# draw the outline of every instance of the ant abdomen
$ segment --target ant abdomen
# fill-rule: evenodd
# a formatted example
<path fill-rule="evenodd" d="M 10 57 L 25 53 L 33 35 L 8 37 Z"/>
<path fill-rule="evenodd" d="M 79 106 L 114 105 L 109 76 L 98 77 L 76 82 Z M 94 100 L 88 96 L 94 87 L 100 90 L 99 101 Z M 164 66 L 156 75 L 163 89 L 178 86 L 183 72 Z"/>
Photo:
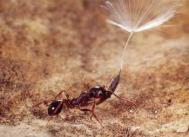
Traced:
<path fill-rule="evenodd" d="M 49 105 L 48 110 L 48 114 L 49 116 L 53 116 L 57 115 L 62 111 L 62 107 L 63 105 L 62 101 L 54 100 L 56 101 L 54 101 Z"/>

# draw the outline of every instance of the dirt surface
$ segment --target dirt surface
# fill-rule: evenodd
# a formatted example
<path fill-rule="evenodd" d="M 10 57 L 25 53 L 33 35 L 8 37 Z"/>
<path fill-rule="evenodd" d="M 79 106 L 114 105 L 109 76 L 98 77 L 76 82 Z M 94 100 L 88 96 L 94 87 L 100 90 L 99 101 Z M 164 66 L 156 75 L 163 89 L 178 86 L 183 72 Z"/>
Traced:
<path fill-rule="evenodd" d="M 54 118 L 47 124 L 49 118 L 47 114 L 45 105 L 31 110 L 32 106 L 45 99 L 52 97 L 65 88 L 72 97 L 76 97 L 83 91 L 97 84 L 104 85 L 108 84 L 112 78 L 118 71 L 120 53 L 123 47 L 123 42 L 128 38 L 128 33 L 123 31 L 118 28 L 106 23 L 105 17 L 99 7 L 101 1 L 89 0 L 0 0 L 0 137 L 11 137 L 15 136 L 24 137 L 58 137 L 81 136 L 140 137 L 189 137 L 189 1 L 185 0 L 183 6 L 176 17 L 166 25 L 153 30 L 135 34 L 125 57 L 125 63 L 122 75 L 121 83 L 116 93 L 121 96 L 126 97 L 135 101 L 137 107 L 131 107 L 127 104 L 113 97 L 97 107 L 96 113 L 102 122 L 102 126 L 94 120 L 90 120 L 90 114 L 85 114 L 77 110 L 66 111 L 59 116 Z"/>

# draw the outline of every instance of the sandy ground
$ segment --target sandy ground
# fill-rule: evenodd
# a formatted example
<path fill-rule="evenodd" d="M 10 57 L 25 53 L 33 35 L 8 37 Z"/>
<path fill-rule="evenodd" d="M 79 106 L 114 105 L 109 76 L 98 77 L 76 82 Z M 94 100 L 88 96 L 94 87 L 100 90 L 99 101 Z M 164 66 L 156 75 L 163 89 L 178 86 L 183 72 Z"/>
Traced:
<path fill-rule="evenodd" d="M 175 26 L 157 28 L 157 29 L 136 34 L 133 38 L 131 44 L 125 57 L 125 64 L 117 94 L 134 100 L 137 105 L 136 107 L 131 107 L 127 104 L 113 97 L 97 107 L 96 113 L 102 122 L 102 126 L 94 120 L 90 121 L 90 114 L 85 114 L 77 110 L 62 113 L 59 117 L 54 118 L 47 124 L 49 118 L 46 111 L 47 107 L 43 106 L 31 110 L 32 106 L 41 101 L 57 94 L 60 90 L 65 89 L 72 97 L 76 97 L 84 90 L 97 84 L 106 85 L 118 71 L 120 52 L 123 47 L 123 42 L 128 38 L 128 33 L 123 31 L 118 28 L 106 23 L 104 16 L 99 8 L 100 2 L 91 0 L 57 0 L 53 1 L 47 0 L 0 0 L 0 137 L 11 137 L 15 136 L 24 137 L 70 137 L 81 136 L 140 137 L 189 137 L 189 1 L 185 0 L 184 6 L 175 18 L 175 19 L 168 23 Z"/>

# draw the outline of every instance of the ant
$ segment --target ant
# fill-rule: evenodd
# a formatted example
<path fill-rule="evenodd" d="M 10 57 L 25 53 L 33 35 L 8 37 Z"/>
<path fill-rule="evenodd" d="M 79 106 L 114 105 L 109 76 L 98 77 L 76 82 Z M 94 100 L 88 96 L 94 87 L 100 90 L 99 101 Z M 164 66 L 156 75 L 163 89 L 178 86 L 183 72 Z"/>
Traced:
<path fill-rule="evenodd" d="M 37 105 L 34 106 L 40 106 L 38 105 L 43 104 L 48 105 L 48 113 L 49 116 L 56 116 L 60 114 L 60 112 L 66 108 L 68 109 L 72 109 L 76 108 L 84 112 L 91 112 L 91 120 L 93 116 L 100 124 L 100 122 L 94 111 L 95 111 L 96 104 L 97 105 L 98 105 L 102 103 L 112 96 L 113 95 L 118 98 L 122 100 L 125 100 L 114 93 L 119 83 L 120 79 L 120 71 L 119 74 L 114 78 L 113 79 L 108 88 L 107 88 L 104 86 L 95 86 L 91 88 L 85 92 L 81 93 L 78 98 L 73 98 L 71 99 L 67 93 L 65 92 L 67 91 L 62 91 L 52 100 L 46 100 L 37 104 Z M 92 105 L 92 109 L 83 108 L 81 107 L 86 107 L 90 105 Z M 131 104 L 136 106 L 136 104 L 126 99 L 125 101 L 129 102 Z M 56 99 L 60 96 L 62 96 L 62 99 L 60 100 Z M 63 98 L 63 92 L 66 97 L 66 99 Z M 50 105 L 47 103 L 51 101 Z"/>

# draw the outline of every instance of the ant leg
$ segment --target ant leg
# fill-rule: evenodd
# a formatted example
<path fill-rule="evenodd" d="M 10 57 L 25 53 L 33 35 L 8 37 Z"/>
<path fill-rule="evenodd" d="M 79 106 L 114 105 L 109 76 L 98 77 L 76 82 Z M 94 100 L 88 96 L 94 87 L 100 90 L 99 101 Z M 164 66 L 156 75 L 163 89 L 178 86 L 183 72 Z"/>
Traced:
<path fill-rule="evenodd" d="M 51 101 L 55 100 L 61 95 L 63 94 L 61 93 L 65 93 L 66 98 L 67 98 L 68 100 L 69 96 L 64 89 L 63 91 L 62 91 L 55 96 L 54 99 L 50 99 L 46 100 L 43 101 L 38 103 L 39 104 L 37 104 L 32 107 L 36 107 L 42 104 L 46 104 L 44 105 L 48 106 L 48 103 Z"/>
<path fill-rule="evenodd" d="M 48 106 L 48 103 L 53 100 L 48 99 L 50 100 L 45 100 L 36 104 L 30 108 L 30 110 L 31 112 L 35 110 L 35 108 L 41 106 L 39 105 L 43 104 L 47 106 Z"/>
<path fill-rule="evenodd" d="M 87 112 L 91 112 L 91 110 L 89 109 L 84 109 L 86 108 L 83 109 L 79 108 L 79 110 L 84 112 L 86 115 Z"/>
<path fill-rule="evenodd" d="M 36 107 L 42 104 L 46 105 L 47 106 L 48 106 L 48 102 L 52 101 L 52 99 L 48 99 L 50 100 L 45 100 L 41 102 L 40 102 L 32 107 Z"/>
<path fill-rule="evenodd" d="M 93 116 L 97 119 L 98 119 L 94 111 L 95 109 L 95 107 L 96 105 L 94 100 L 91 112 L 92 114 L 90 117 L 91 121 Z"/>
<path fill-rule="evenodd" d="M 133 103 L 135 102 L 128 99 L 129 98 L 121 97 L 119 96 L 114 93 L 112 93 L 113 95 L 119 99 L 127 102 L 135 106 L 137 106 L 136 103 Z"/>
<path fill-rule="evenodd" d="M 93 116 L 100 124 L 100 121 L 96 115 L 94 111 L 95 111 L 96 103 L 96 101 L 94 100 L 91 112 L 92 114 L 90 118 L 91 120 Z"/>
<path fill-rule="evenodd" d="M 89 109 L 83 109 L 79 108 L 80 111 L 87 112 L 91 112 L 91 110 Z"/>
<path fill-rule="evenodd" d="M 60 91 L 55 97 L 55 101 L 60 95 L 61 97 L 63 92 L 64 94 L 68 100 L 69 98 L 69 94 L 64 90 Z M 62 98 L 63 98 L 63 97 L 62 96 Z"/>
<path fill-rule="evenodd" d="M 95 100 L 94 103 L 92 107 L 92 112 L 91 110 L 92 114 L 90 118 L 92 121 L 92 117 L 94 117 L 102 127 L 102 122 L 99 120 L 94 111 L 95 111 L 96 104 Z"/>
<path fill-rule="evenodd" d="M 98 119 L 96 115 L 92 110 L 88 109 L 81 109 L 79 108 L 80 111 L 87 112 L 91 112 L 92 113 L 92 117 L 93 115 L 97 121 L 101 124 L 99 119 Z M 91 118 L 90 117 L 90 119 L 91 119 Z"/>

